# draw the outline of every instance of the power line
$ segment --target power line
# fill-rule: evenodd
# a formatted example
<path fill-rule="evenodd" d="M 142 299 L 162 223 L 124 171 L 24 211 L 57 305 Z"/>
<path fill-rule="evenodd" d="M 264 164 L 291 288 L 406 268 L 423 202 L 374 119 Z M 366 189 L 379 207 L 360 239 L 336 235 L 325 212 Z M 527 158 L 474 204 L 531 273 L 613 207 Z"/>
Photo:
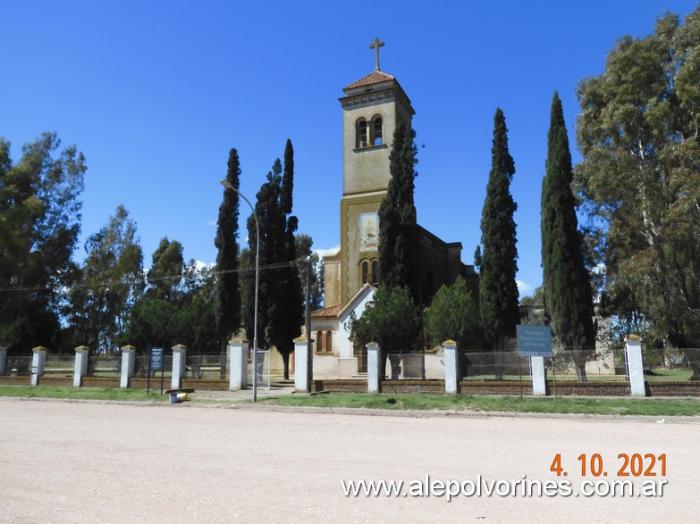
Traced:
<path fill-rule="evenodd" d="M 54 291 L 60 293 L 67 294 L 71 291 L 77 289 L 101 288 L 113 286 L 120 286 L 128 284 L 128 281 L 121 280 L 117 281 L 106 281 L 87 284 L 75 284 L 71 286 L 50 286 L 20 287 L 0 288 L 0 293 L 27 292 Z M 306 259 L 304 258 L 300 258 L 290 261 L 264 265 L 259 267 L 260 271 L 292 267 Z M 214 276 L 233 273 L 244 273 L 255 272 L 255 267 L 245 268 L 223 270 L 212 270 L 207 274 Z M 151 277 L 145 276 L 144 281 L 149 282 L 154 282 L 174 280 L 181 280 L 187 277 L 185 273 L 178 275 L 165 275 L 157 277 Z"/>

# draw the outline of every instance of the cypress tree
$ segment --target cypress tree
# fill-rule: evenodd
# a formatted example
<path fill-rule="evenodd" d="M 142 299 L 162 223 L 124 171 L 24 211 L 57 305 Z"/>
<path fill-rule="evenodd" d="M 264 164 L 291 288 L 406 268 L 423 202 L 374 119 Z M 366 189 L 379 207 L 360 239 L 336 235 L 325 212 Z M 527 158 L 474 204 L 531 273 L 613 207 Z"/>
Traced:
<path fill-rule="evenodd" d="M 279 238 L 279 195 L 280 189 L 279 174 L 272 171 L 267 174 L 266 181 L 261 186 L 256 195 L 255 214 L 250 216 L 247 221 L 248 237 L 248 248 L 246 252 L 246 273 L 245 282 L 247 286 L 245 295 L 247 300 L 245 306 L 244 322 L 247 338 L 253 344 L 254 329 L 255 297 L 254 289 L 255 285 L 256 229 L 255 215 L 257 217 L 260 231 L 259 252 L 259 264 L 261 268 L 271 265 L 275 260 L 275 254 L 279 252 L 279 245 L 275 245 L 275 240 Z M 267 349 L 271 344 L 269 333 L 270 303 L 276 292 L 275 270 L 268 269 L 261 269 L 259 277 L 258 306 L 258 349 Z M 276 170 L 279 160 L 272 169 Z"/>
<path fill-rule="evenodd" d="M 183 250 L 182 244 L 176 240 L 170 241 L 165 236 L 160 242 L 158 247 L 153 253 L 151 267 L 147 274 L 147 279 L 150 287 L 147 292 L 150 298 L 155 298 L 164 300 L 172 303 L 177 297 L 184 269 Z"/>
<path fill-rule="evenodd" d="M 241 304 L 239 284 L 238 266 L 239 248 L 237 239 L 239 211 L 239 196 L 237 192 L 225 187 L 222 202 L 219 208 L 215 245 L 218 250 L 216 264 L 217 274 L 215 289 L 215 320 L 218 340 L 223 349 L 229 338 L 238 331 L 241 321 Z M 240 164 L 237 150 L 233 147 L 229 153 L 226 181 L 238 191 L 240 184 Z"/>
<path fill-rule="evenodd" d="M 289 358 L 294 348 L 293 340 L 301 335 L 301 325 L 303 321 L 304 306 L 302 292 L 302 287 L 297 269 L 296 260 L 297 256 L 295 234 L 298 228 L 298 220 L 296 216 L 291 216 L 294 169 L 293 150 L 291 141 L 287 140 L 284 157 L 284 167 L 280 190 L 280 196 L 277 214 L 279 222 L 284 226 L 278 229 L 279 235 L 275 240 L 279 262 L 289 262 L 289 265 L 274 271 L 275 284 L 277 291 L 275 296 L 271 303 L 270 320 L 271 318 L 270 332 L 271 340 L 283 358 L 284 372 L 284 378 L 289 379 Z"/>
<path fill-rule="evenodd" d="M 492 151 L 492 166 L 490 171 L 486 198 L 483 207 L 481 225 L 483 250 L 481 256 L 479 303 L 482 323 L 486 340 L 492 349 L 501 349 L 505 338 L 515 336 L 515 329 L 519 320 L 518 291 L 516 282 L 517 262 L 516 227 L 513 216 L 517 206 L 510 193 L 510 185 L 515 169 L 514 162 L 508 150 L 507 130 L 503 111 L 499 108 L 495 112 Z"/>
<path fill-rule="evenodd" d="M 407 287 L 412 290 L 415 300 L 415 245 L 416 213 L 414 198 L 416 151 L 414 143 L 415 132 L 402 122 L 395 129 L 390 157 L 390 167 L 391 177 L 386 195 L 381 204 L 378 215 L 379 219 L 379 265 L 380 283 L 390 288 L 397 287 Z"/>
<path fill-rule="evenodd" d="M 592 292 L 589 275 L 585 267 L 582 251 L 582 239 L 577 227 L 576 201 L 571 189 L 573 178 L 571 157 L 561 101 L 556 91 L 552 101 L 550 126 L 548 136 L 548 154 L 546 162 L 546 173 L 542 185 L 541 213 L 542 258 L 544 272 L 545 308 L 551 317 L 555 334 L 565 349 L 573 351 L 579 378 L 585 380 L 585 348 L 594 345 Z"/>
<path fill-rule="evenodd" d="M 295 216 L 288 216 L 287 210 L 291 211 L 293 180 L 293 149 L 289 140 L 285 153 L 284 176 L 280 159 L 275 160 L 272 170 L 256 195 L 256 209 L 260 230 L 260 266 L 279 265 L 260 271 L 258 302 L 258 347 L 264 350 L 274 345 L 283 357 L 285 379 L 289 377 L 289 357 L 294 348 L 293 340 L 301 334 L 301 325 L 303 321 L 303 299 L 296 264 L 296 249 L 295 234 L 299 223 Z M 247 335 L 250 340 L 254 332 L 254 271 L 246 274 L 246 298 L 244 322 Z M 249 249 L 246 253 L 247 269 L 254 269 L 256 238 L 255 217 L 248 218 L 248 241 Z"/>
<path fill-rule="evenodd" d="M 291 214 L 293 205 L 293 187 L 294 167 L 293 148 L 291 140 L 287 138 L 284 155 L 284 168 L 282 181 L 281 204 L 282 211 L 286 214 Z"/>

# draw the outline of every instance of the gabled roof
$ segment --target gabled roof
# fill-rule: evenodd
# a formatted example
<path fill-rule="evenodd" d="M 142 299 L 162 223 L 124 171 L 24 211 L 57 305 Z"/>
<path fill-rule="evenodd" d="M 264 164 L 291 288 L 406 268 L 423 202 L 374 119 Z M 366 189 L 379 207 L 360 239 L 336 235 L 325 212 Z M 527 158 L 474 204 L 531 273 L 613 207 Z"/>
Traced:
<path fill-rule="evenodd" d="M 341 309 L 340 304 L 330 306 L 310 312 L 312 317 L 318 317 L 333 318 L 337 317 Z"/>
<path fill-rule="evenodd" d="M 342 309 L 340 304 L 330 306 L 311 312 L 311 317 L 318 318 L 340 318 L 350 311 L 354 309 L 359 302 L 368 294 L 376 291 L 376 288 L 368 283 L 365 283 Z"/>
<path fill-rule="evenodd" d="M 357 292 L 339 312 L 337 315 L 339 319 L 350 311 L 354 309 L 359 302 L 370 293 L 374 293 L 377 288 L 366 282 Z"/>
<path fill-rule="evenodd" d="M 344 91 L 350 89 L 367 86 L 379 83 L 395 80 L 395 76 L 383 72 L 379 70 L 375 70 L 375 71 L 348 85 L 344 89 Z"/>

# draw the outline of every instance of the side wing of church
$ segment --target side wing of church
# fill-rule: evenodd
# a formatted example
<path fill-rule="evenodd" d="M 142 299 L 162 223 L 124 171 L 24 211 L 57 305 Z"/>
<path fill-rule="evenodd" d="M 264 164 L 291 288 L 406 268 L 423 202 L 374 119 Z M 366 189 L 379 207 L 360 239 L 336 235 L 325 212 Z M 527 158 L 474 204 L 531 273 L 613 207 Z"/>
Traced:
<path fill-rule="evenodd" d="M 345 96 L 339 98 L 343 116 L 343 191 L 340 203 L 340 250 L 335 254 L 324 257 L 324 309 L 312 313 L 312 333 L 316 341 L 316 354 L 340 358 L 339 368 L 345 370 L 337 376 L 348 376 L 363 371 L 364 348 L 353 348 L 339 315 L 349 316 L 355 303 L 364 307 L 368 294 L 378 282 L 378 263 L 379 207 L 386 194 L 391 176 L 389 159 L 394 131 L 400 122 L 410 127 L 415 113 L 410 100 L 395 77 L 380 70 L 377 47 L 376 70 L 343 88 Z M 444 284 L 449 284 L 462 274 L 472 286 L 479 282 L 473 267 L 461 263 L 462 244 L 458 242 L 448 243 L 419 225 L 416 236 L 417 267 L 415 287 L 418 301 L 427 305 L 436 291 Z M 315 374 L 323 369 L 333 370 L 333 366 L 323 362 L 319 369 L 315 359 L 314 368 Z M 384 44 L 377 40 L 372 47 Z M 356 360 L 355 365 L 344 359 Z"/>

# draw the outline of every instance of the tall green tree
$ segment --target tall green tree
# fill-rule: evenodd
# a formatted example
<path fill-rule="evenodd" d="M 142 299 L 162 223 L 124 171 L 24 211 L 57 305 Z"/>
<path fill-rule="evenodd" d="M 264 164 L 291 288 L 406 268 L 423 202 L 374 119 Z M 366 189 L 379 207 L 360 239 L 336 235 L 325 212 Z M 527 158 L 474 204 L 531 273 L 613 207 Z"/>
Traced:
<path fill-rule="evenodd" d="M 153 289 L 141 297 L 131 310 L 127 331 L 122 340 L 144 349 L 150 346 L 170 347 L 176 344 L 183 344 L 187 346 L 189 354 L 214 354 L 220 349 L 214 317 L 215 281 L 213 269 L 205 266 L 201 266 L 191 259 L 184 267 L 182 284 L 177 293 L 167 300 L 154 294 Z"/>
<path fill-rule="evenodd" d="M 377 342 L 380 348 L 382 363 L 388 358 L 392 365 L 392 378 L 398 378 L 398 368 L 401 359 L 400 353 L 422 350 L 423 340 L 422 332 L 423 328 L 421 309 L 417 307 L 409 290 L 404 287 L 388 287 L 384 285 L 380 285 L 374 296 L 373 300 L 367 306 L 361 317 L 357 318 L 353 315 L 350 321 L 350 332 L 354 343 L 363 347 L 370 342 Z"/>
<path fill-rule="evenodd" d="M 403 123 L 399 123 L 395 129 L 390 157 L 390 168 L 391 176 L 386 195 L 379 208 L 379 265 L 380 283 L 388 287 L 408 287 L 415 299 L 420 300 L 415 282 L 415 257 L 416 211 L 414 202 L 416 151 L 414 142 L 415 132 Z"/>
<path fill-rule="evenodd" d="M 255 217 L 257 218 L 260 233 L 259 244 L 259 263 L 260 267 L 257 316 L 258 349 L 267 349 L 273 344 L 270 337 L 270 310 L 278 288 L 275 278 L 275 270 L 266 268 L 279 260 L 278 256 L 284 252 L 279 240 L 284 237 L 284 215 L 280 212 L 279 201 L 281 185 L 280 175 L 281 165 L 278 160 L 262 185 L 256 195 L 255 216 L 248 217 L 248 249 L 243 258 L 247 262 L 245 280 L 247 284 L 244 322 L 247 337 L 253 344 L 255 308 L 255 295 L 254 291 L 255 279 L 254 269 L 257 238 Z"/>
<path fill-rule="evenodd" d="M 270 318 L 275 320 L 270 323 L 270 339 L 280 353 L 283 359 L 284 371 L 284 378 L 289 379 L 289 358 L 294 349 L 293 340 L 301 335 L 304 308 L 302 287 L 299 276 L 298 267 L 299 263 L 296 248 L 296 232 L 298 228 L 298 218 L 292 214 L 294 169 L 293 147 L 289 138 L 285 146 L 283 176 L 281 180 L 279 207 L 279 213 L 284 223 L 284 228 L 280 237 L 274 242 L 282 247 L 278 252 L 283 253 L 281 262 L 289 262 L 288 266 L 283 266 L 275 272 L 275 282 L 277 289 L 275 300 L 271 302 Z"/>
<path fill-rule="evenodd" d="M 122 342 L 134 345 L 140 350 L 145 351 L 151 346 L 169 348 L 176 343 L 173 339 L 169 326 L 177 310 L 172 303 L 161 298 L 148 297 L 144 295 L 133 307 L 130 313 L 126 331 L 122 338 Z"/>
<path fill-rule="evenodd" d="M 129 216 L 128 211 L 120 205 L 104 227 L 98 232 L 89 237 L 85 245 L 87 255 L 80 269 L 77 285 L 71 288 L 69 295 L 70 305 L 67 316 L 75 329 L 76 344 L 84 344 L 97 351 L 113 351 L 123 339 L 133 306 L 137 303 L 144 290 L 143 259 L 142 251 L 136 236 L 136 224 Z"/>
<path fill-rule="evenodd" d="M 287 221 L 284 240 L 284 261 L 290 261 L 289 265 L 278 269 L 273 273 L 279 273 L 277 283 L 277 298 L 271 302 L 270 318 L 274 319 L 270 326 L 270 336 L 271 340 L 283 358 L 284 374 L 285 379 L 289 379 L 289 358 L 294 349 L 294 344 L 293 340 L 301 335 L 301 326 L 303 322 L 304 307 L 302 289 L 298 271 L 295 242 L 295 232 L 298 226 L 296 216 L 290 216 Z"/>
<path fill-rule="evenodd" d="M 641 315 L 651 324 L 656 342 L 683 347 L 700 347 L 700 163 L 700 6 L 687 16 L 682 24 L 676 15 L 666 15 L 657 21 L 654 33 L 642 38 L 624 36 L 609 54 L 603 74 L 584 80 L 578 87 L 578 98 L 582 110 L 577 120 L 577 140 L 584 159 L 577 167 L 576 179 L 590 219 L 588 226 L 598 240 L 595 251 L 601 258 L 592 262 L 606 270 L 602 291 L 610 313 L 631 320 Z"/>
<path fill-rule="evenodd" d="M 162 238 L 158 247 L 153 253 L 151 267 L 147 274 L 147 279 L 149 286 L 148 292 L 149 297 L 154 298 L 162 299 L 166 301 L 174 301 L 177 297 L 179 287 L 182 281 L 184 268 L 183 247 L 181 243 L 176 240 L 170 241 L 166 238 Z"/>
<path fill-rule="evenodd" d="M 294 167 L 294 152 L 292 143 L 290 139 L 287 139 L 284 154 L 284 168 L 282 182 L 282 188 L 280 198 L 280 205 L 284 213 L 288 215 L 292 213 L 293 205 Z"/>
<path fill-rule="evenodd" d="M 310 285 L 311 289 L 310 306 L 312 310 L 319 309 L 322 305 L 323 298 L 322 263 L 317 253 L 312 250 L 313 240 L 308 234 L 297 234 L 295 238 L 296 250 L 296 254 L 298 262 L 298 277 L 300 281 L 302 289 L 305 289 L 308 271 L 310 266 Z M 307 258 L 310 262 L 310 264 L 306 262 Z"/>
<path fill-rule="evenodd" d="M 72 284 L 75 274 L 75 266 L 71 259 L 80 230 L 80 200 L 86 168 L 84 156 L 73 146 L 60 149 L 61 143 L 56 134 L 44 133 L 38 140 L 23 147 L 20 160 L 15 164 L 10 157 L 10 143 L 0 138 L 0 288 L 23 290 L 3 293 L 0 303 L 0 345 L 8 347 L 11 353 L 30 351 L 31 347 L 41 344 L 51 348 L 57 347 L 60 329 L 59 319 L 63 298 L 61 290 Z"/>
<path fill-rule="evenodd" d="M 499 108 L 495 112 L 492 151 L 492 162 L 482 214 L 481 227 L 483 248 L 481 258 L 479 303 L 483 329 L 487 341 L 492 349 L 502 349 L 506 338 L 514 337 L 516 326 L 519 320 L 518 291 L 516 282 L 517 262 L 516 227 L 513 216 L 517 208 L 510 192 L 510 184 L 515 171 L 514 162 L 508 150 L 507 128 L 503 111 Z"/>
<path fill-rule="evenodd" d="M 300 335 L 303 318 L 303 300 L 297 265 L 296 242 L 295 233 L 298 227 L 298 220 L 291 213 L 293 178 L 293 155 L 290 141 L 286 153 L 285 178 L 282 177 L 282 164 L 278 158 L 256 196 L 256 213 L 260 230 L 260 277 L 258 303 L 258 347 L 264 349 L 275 346 L 283 358 L 285 379 L 289 377 L 289 357 L 294 348 L 293 339 Z M 256 237 L 255 217 L 248 218 L 248 249 L 242 258 L 246 261 L 244 325 L 249 339 L 253 336 L 254 329 L 254 270 Z"/>
<path fill-rule="evenodd" d="M 184 275 L 183 248 L 179 241 L 163 238 L 152 255 L 152 262 L 151 267 L 147 274 L 148 289 L 134 304 L 129 313 L 126 331 L 120 338 L 119 342 L 133 344 L 144 350 L 150 346 L 170 347 L 177 343 L 185 343 L 173 338 L 169 326 L 175 313 L 186 305 L 184 299 L 181 285 Z"/>
<path fill-rule="evenodd" d="M 226 179 L 233 189 L 226 187 L 223 192 L 223 200 L 219 208 L 215 245 L 217 249 L 216 269 L 218 274 L 216 279 L 215 296 L 215 309 L 216 331 L 221 347 L 224 348 L 229 338 L 239 330 L 241 322 L 241 296 L 239 284 L 238 263 L 239 251 L 238 240 L 239 196 L 237 192 L 240 186 L 240 163 L 238 154 L 236 149 L 230 149 Z"/>
<path fill-rule="evenodd" d="M 243 248 L 239 257 L 240 277 L 240 284 L 242 307 L 242 323 L 246 336 L 251 348 L 253 347 L 254 319 L 254 290 L 255 268 L 255 225 L 250 223 L 253 219 L 251 215 L 247 221 L 248 245 L 253 246 L 251 251 L 250 247 Z"/>
<path fill-rule="evenodd" d="M 219 346 L 215 320 L 215 276 L 212 269 L 206 266 L 200 267 L 195 261 L 191 260 L 185 265 L 183 288 L 182 292 L 176 304 L 174 313 L 168 324 L 168 332 L 173 344 L 179 343 L 188 346 L 188 353 L 195 354 L 211 354 L 216 352 Z"/>
<path fill-rule="evenodd" d="M 583 242 L 579 232 L 576 214 L 576 201 L 572 191 L 573 175 L 571 157 L 561 101 L 555 91 L 552 102 L 545 176 L 542 185 L 541 212 L 542 262 L 545 304 L 556 336 L 565 349 L 572 352 L 579 378 L 585 380 L 585 360 L 595 342 L 595 334 L 593 326 L 593 305 L 590 278 L 585 266 L 582 251 Z"/>
<path fill-rule="evenodd" d="M 449 286 L 443 285 L 435 294 L 430 305 L 425 311 L 425 323 L 426 331 L 429 341 L 433 345 L 437 345 L 449 339 L 455 340 L 460 350 L 472 349 L 480 339 L 480 319 L 477 305 L 467 284 L 463 277 L 459 277 Z"/>

